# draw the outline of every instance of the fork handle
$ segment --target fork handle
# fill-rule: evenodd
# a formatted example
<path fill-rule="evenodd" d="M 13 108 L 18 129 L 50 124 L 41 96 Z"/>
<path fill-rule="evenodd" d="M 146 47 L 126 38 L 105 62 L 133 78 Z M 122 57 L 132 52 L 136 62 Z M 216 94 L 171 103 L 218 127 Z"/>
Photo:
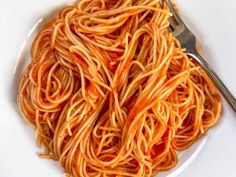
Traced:
<path fill-rule="evenodd" d="M 202 68 L 206 73 L 210 79 L 214 82 L 215 85 L 221 93 L 222 95 L 235 112 L 236 112 L 236 100 L 232 93 L 231 93 L 225 85 L 217 75 L 214 71 L 204 59 L 195 51 L 190 51 L 192 52 L 187 53 L 189 56 L 193 57 L 196 61 Z"/>

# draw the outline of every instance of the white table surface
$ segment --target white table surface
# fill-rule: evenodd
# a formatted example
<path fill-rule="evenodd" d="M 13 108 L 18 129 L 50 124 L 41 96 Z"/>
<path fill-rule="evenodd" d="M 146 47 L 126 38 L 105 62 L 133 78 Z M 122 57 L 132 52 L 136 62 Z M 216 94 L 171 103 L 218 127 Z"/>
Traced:
<path fill-rule="evenodd" d="M 21 46 L 26 37 L 29 30 L 28 26 L 44 15 L 44 9 L 59 7 L 63 5 L 65 0 L 7 0 L 1 1 L 0 10 L 0 102 L 0 177 L 12 177 L 8 174 L 20 174 L 14 176 L 25 177 L 32 177 L 26 174 L 32 174 L 28 171 L 33 171 L 37 172 L 38 168 L 30 165 L 30 162 L 24 162 L 24 153 L 36 151 L 34 145 L 29 146 L 25 149 L 17 149 L 17 143 L 26 143 L 25 136 L 28 132 L 24 135 L 19 133 L 21 131 L 15 124 L 11 125 L 16 128 L 14 132 L 2 128 L 15 118 L 16 114 L 16 106 L 14 99 L 16 92 L 14 91 L 13 74 L 12 72 L 16 63 L 18 54 Z M 236 96 L 236 0 L 176 0 L 179 6 L 181 15 L 184 20 L 194 32 L 202 45 L 202 50 L 206 59 L 212 66 L 232 92 Z M 236 177 L 236 115 L 224 102 L 224 113 L 221 120 L 208 134 L 206 143 L 199 155 L 195 160 L 179 177 Z M 25 167 L 11 172 L 11 168 L 10 161 L 4 161 L 1 155 L 20 158 L 22 163 L 25 163 Z M 13 143 L 12 136 L 18 136 L 18 140 Z M 10 100 L 12 107 L 4 100 Z"/>

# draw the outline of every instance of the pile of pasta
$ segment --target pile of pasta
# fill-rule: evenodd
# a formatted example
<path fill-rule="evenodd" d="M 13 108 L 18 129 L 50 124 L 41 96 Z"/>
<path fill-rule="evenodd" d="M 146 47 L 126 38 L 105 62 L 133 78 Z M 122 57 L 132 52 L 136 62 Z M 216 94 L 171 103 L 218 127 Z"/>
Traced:
<path fill-rule="evenodd" d="M 126 176 L 131 177 L 152 176 L 161 171 L 169 169 L 176 165 L 178 158 L 176 153 L 189 147 L 217 122 L 221 112 L 221 106 L 220 95 L 211 81 L 204 72 L 192 59 L 188 57 L 176 38 L 167 30 L 169 26 L 168 18 L 171 14 L 167 6 L 163 1 L 161 6 L 159 0 L 81 0 L 72 6 L 66 7 L 39 32 L 32 45 L 31 52 L 31 62 L 22 75 L 19 88 L 18 103 L 20 111 L 25 119 L 35 127 L 39 146 L 44 146 L 45 150 L 40 156 L 47 158 L 58 160 L 69 176 L 82 177 L 95 176 L 99 177 Z"/>

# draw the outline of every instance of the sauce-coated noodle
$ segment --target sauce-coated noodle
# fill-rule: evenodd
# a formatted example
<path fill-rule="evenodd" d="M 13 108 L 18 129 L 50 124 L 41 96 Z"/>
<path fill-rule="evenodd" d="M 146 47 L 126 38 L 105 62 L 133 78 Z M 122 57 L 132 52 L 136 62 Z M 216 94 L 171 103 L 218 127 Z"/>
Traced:
<path fill-rule="evenodd" d="M 186 149 L 216 123 L 221 113 L 221 103 L 219 94 L 211 81 L 197 64 L 187 56 L 177 40 L 167 30 L 169 24 L 168 19 L 170 12 L 166 4 L 160 7 L 159 0 L 81 0 L 73 6 L 67 7 L 50 23 L 45 26 L 38 34 L 32 46 L 31 55 L 31 62 L 25 71 L 20 82 L 18 101 L 20 110 L 25 119 L 35 127 L 39 145 L 44 145 L 45 151 L 39 156 L 47 158 L 58 160 L 69 176 L 84 177 L 127 176 L 131 177 L 144 176 L 152 176 L 160 171 L 169 169 L 176 165 L 177 161 L 176 151 Z"/>

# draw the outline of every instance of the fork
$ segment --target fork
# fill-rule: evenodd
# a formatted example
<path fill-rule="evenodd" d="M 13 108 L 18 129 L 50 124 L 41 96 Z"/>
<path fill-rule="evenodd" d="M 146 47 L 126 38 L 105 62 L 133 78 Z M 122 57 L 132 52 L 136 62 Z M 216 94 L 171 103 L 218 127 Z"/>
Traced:
<path fill-rule="evenodd" d="M 195 46 L 196 44 L 196 39 L 195 35 L 191 32 L 178 15 L 171 3 L 170 0 L 165 0 L 165 1 L 169 8 L 172 14 L 168 19 L 170 23 L 169 30 L 173 35 L 175 37 L 180 41 L 181 47 L 186 49 L 186 54 L 190 56 L 192 58 L 198 63 L 208 76 L 211 79 L 222 95 L 235 112 L 236 112 L 236 100 L 232 93 L 231 93 L 225 85 L 210 66 L 209 65 L 199 54 L 196 50 Z M 163 5 L 161 0 L 161 5 Z"/>

